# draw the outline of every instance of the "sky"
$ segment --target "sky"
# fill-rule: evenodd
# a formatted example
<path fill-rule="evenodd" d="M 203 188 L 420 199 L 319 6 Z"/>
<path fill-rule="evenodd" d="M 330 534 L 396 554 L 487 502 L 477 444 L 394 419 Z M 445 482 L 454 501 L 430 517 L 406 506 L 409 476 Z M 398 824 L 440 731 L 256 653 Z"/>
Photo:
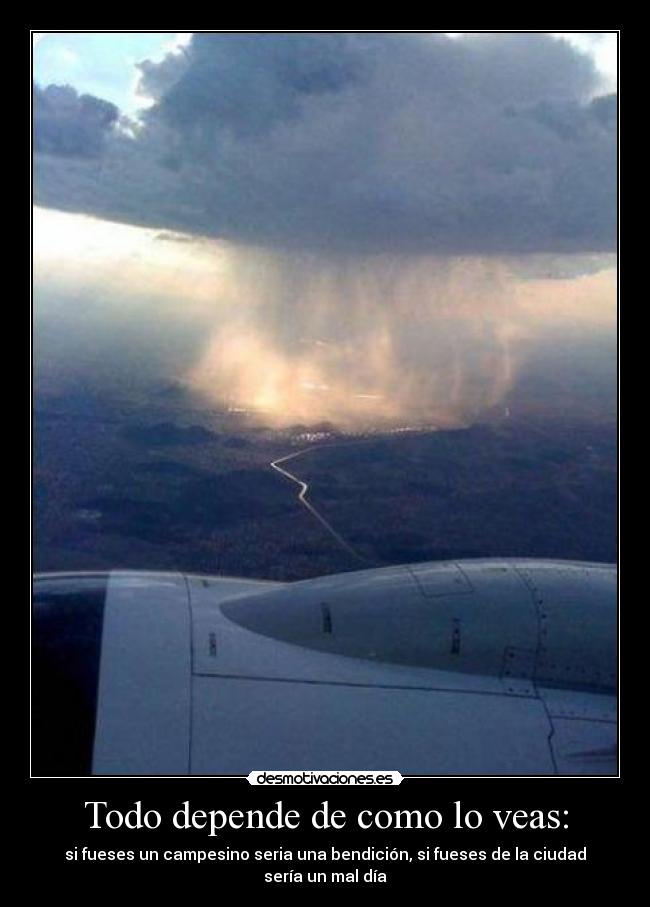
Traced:
<path fill-rule="evenodd" d="M 36 72 L 35 104 L 36 196 L 42 204 L 122 221 L 276 247 L 370 251 L 520 252 L 594 251 L 614 248 L 616 96 L 610 92 L 592 54 L 552 35 L 540 33 L 470 34 L 452 38 L 440 33 L 228 34 L 199 33 L 189 37 L 162 36 L 153 56 L 136 62 L 131 35 L 76 37 L 100 42 L 92 53 L 76 55 L 105 81 L 112 70 L 129 79 L 131 96 L 147 100 L 133 116 L 104 93 L 87 91 L 81 78 L 47 84 Z M 44 35 L 36 46 L 36 54 L 73 53 L 61 36 Z M 109 47 L 121 49 L 112 60 Z M 601 47 L 592 37 L 586 46 Z"/>
<path fill-rule="evenodd" d="M 87 33 L 51 32 L 34 34 L 34 80 L 41 85 L 65 83 L 71 84 L 81 92 L 95 94 L 114 103 L 127 114 L 134 114 L 148 102 L 144 96 L 138 94 L 135 64 L 145 59 L 161 60 L 169 51 L 187 45 L 191 33 L 165 32 L 123 32 Z M 614 92 L 617 82 L 617 34 L 609 32 L 565 32 L 556 34 L 592 56 L 603 78 L 604 87 Z M 462 33 L 453 33 L 455 37 L 462 38 Z"/>
<path fill-rule="evenodd" d="M 138 32 L 73 33 L 65 32 L 35 33 L 33 65 L 34 81 L 42 85 L 53 84 L 72 84 L 79 92 L 96 95 L 114 103 L 125 113 L 134 114 L 147 100 L 137 94 L 137 76 L 136 63 L 146 59 L 159 60 L 167 53 L 185 44 L 190 36 L 185 33 L 165 32 L 154 33 Z"/>
<path fill-rule="evenodd" d="M 109 372 L 118 349 L 145 350 L 161 367 L 213 403 L 244 403 L 278 424 L 329 419 L 346 424 L 411 417 L 440 424 L 466 424 L 507 397 L 533 345 L 550 331 L 613 332 L 615 321 L 616 177 L 616 35 L 611 33 L 340 34 L 41 33 L 34 44 L 34 146 L 36 315 L 56 333 L 64 362 L 66 345 L 92 348 Z"/>

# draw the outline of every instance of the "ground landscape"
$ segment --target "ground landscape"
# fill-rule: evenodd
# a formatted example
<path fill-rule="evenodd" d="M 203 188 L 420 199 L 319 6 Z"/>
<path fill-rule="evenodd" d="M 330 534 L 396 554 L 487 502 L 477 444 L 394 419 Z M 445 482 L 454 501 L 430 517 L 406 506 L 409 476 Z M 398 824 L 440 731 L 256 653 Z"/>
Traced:
<path fill-rule="evenodd" d="M 332 424 L 271 429 L 243 413 L 209 408 L 175 382 L 119 395 L 38 387 L 35 402 L 35 569 L 40 571 L 106 568 L 160 569 L 290 580 L 365 567 L 426 560 L 494 556 L 531 556 L 614 562 L 617 556 L 616 410 L 613 380 L 599 390 L 586 372 L 573 397 L 567 395 L 566 376 L 553 370 L 564 391 L 555 397 L 553 380 L 522 379 L 504 405 L 465 428 L 439 430 L 398 427 L 392 431 L 338 432 Z M 353 558 L 298 501 L 298 486 L 270 468 L 271 461 L 302 450 L 286 467 L 309 486 L 308 499 L 357 553 Z"/>

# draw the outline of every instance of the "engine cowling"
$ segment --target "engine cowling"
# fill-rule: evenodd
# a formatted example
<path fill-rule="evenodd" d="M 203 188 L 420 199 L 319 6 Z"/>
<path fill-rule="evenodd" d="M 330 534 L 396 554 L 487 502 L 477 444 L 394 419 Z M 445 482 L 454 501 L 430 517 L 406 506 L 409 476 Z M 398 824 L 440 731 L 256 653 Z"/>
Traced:
<path fill-rule="evenodd" d="M 393 567 L 331 576 L 290 584 L 176 574 L 127 572 L 41 575 L 34 582 L 33 773 L 40 775 L 129 774 L 246 774 L 255 768 L 375 768 L 422 774 L 610 773 L 616 771 L 616 570 L 611 566 L 563 562 L 486 560 Z"/>

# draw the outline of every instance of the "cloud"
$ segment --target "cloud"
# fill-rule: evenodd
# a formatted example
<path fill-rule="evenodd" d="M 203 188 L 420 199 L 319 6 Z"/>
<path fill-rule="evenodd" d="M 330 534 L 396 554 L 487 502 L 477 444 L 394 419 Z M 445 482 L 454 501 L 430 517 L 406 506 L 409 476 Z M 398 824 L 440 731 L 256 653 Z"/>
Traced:
<path fill-rule="evenodd" d="M 51 85 L 44 89 L 34 86 L 34 148 L 36 152 L 69 157 L 96 157 L 102 153 L 108 133 L 118 119 L 118 108 L 111 103 L 87 94 L 79 95 L 73 87 Z"/>
<path fill-rule="evenodd" d="M 36 198 L 42 204 L 161 228 L 222 237 L 248 244 L 292 250 L 468 254 L 603 251 L 616 246 L 616 98 L 596 98 L 600 79 L 591 59 L 565 41 L 543 34 L 469 35 L 457 41 L 440 34 L 272 34 L 196 34 L 188 45 L 159 62 L 141 62 L 139 92 L 154 100 L 134 138 L 112 136 L 106 146 L 102 174 L 89 163 L 72 166 L 56 155 L 98 153 L 107 128 L 91 129 L 85 115 L 62 112 L 60 103 L 42 105 L 37 131 Z"/>

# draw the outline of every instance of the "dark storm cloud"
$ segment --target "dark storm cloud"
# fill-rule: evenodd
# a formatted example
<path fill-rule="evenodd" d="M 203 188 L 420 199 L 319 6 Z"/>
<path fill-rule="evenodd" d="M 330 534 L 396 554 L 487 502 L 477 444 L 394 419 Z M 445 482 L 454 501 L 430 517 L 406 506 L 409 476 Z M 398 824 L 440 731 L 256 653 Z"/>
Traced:
<path fill-rule="evenodd" d="M 107 134 L 118 119 L 118 108 L 109 102 L 87 94 L 80 95 L 70 86 L 51 85 L 44 89 L 34 86 L 34 147 L 37 152 L 73 157 L 97 157 L 103 150 Z"/>
<path fill-rule="evenodd" d="M 361 251 L 448 252 L 595 251 L 614 248 L 616 212 L 616 122 L 614 97 L 598 98 L 598 76 L 590 59 L 562 41 L 540 34 L 466 36 L 458 41 L 439 35 L 345 34 L 321 35 L 279 34 L 195 35 L 189 47 L 157 63 L 142 63 L 140 91 L 155 100 L 136 139 L 114 139 L 102 175 L 77 167 L 74 175 L 53 159 L 36 161 L 37 197 L 42 204 L 95 213 L 172 230 L 184 230 L 274 247 Z M 54 151 L 41 141 L 37 150 Z"/>
<path fill-rule="evenodd" d="M 353 80 L 359 63 L 358 55 L 350 51 L 348 40 L 343 36 L 332 35 L 325 38 L 279 34 L 271 36 L 251 35 L 233 35 L 229 36 L 195 35 L 188 51 L 168 58 L 159 65 L 146 64 L 140 67 L 142 72 L 141 91 L 158 100 L 158 107 L 153 116 L 160 116 L 175 129 L 192 136 L 192 141 L 213 137 L 225 129 L 240 137 L 257 137 L 269 131 L 278 122 L 301 119 L 303 97 L 340 91 Z"/>

